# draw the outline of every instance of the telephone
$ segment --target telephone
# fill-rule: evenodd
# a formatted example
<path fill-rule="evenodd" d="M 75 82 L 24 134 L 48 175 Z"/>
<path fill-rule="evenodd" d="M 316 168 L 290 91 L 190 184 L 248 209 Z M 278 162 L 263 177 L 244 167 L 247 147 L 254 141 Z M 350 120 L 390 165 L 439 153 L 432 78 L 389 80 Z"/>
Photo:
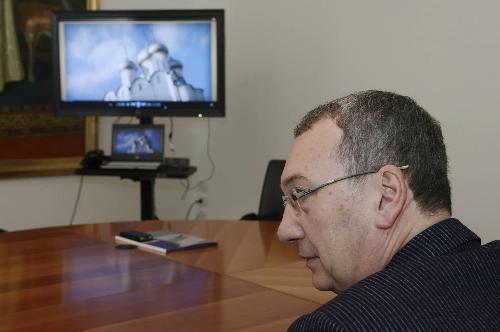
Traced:
<path fill-rule="evenodd" d="M 97 150 L 91 150 L 87 152 L 83 158 L 80 163 L 80 165 L 86 168 L 97 168 L 101 166 L 107 158 L 104 154 L 104 151 L 99 149 L 95 149 Z"/>

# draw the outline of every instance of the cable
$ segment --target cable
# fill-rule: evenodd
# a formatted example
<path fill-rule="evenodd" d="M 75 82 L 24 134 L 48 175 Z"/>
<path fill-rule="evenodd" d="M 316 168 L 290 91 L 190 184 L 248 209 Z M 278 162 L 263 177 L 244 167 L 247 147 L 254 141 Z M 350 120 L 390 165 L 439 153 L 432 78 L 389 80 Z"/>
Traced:
<path fill-rule="evenodd" d="M 191 212 L 193 207 L 197 204 L 201 204 L 203 202 L 203 198 L 202 200 L 201 198 L 197 200 L 190 204 L 190 205 L 187 211 L 186 215 L 184 219 L 187 220 L 188 220 L 188 218 Z"/>
<path fill-rule="evenodd" d="M 202 184 L 211 180 L 215 173 L 215 170 L 216 166 L 211 155 L 210 150 L 211 129 L 210 124 L 210 118 L 207 117 L 207 156 L 209 161 L 211 165 L 211 169 L 210 174 L 206 179 L 201 180 L 195 185 L 188 190 L 192 190 L 198 187 Z"/>
<path fill-rule="evenodd" d="M 169 117 L 170 123 L 170 131 L 168 136 L 169 146 L 170 151 L 172 152 L 176 149 L 175 148 L 173 144 L 173 135 L 174 125 L 173 118 L 171 117 Z"/>
<path fill-rule="evenodd" d="M 180 182 L 181 184 L 184 188 L 184 190 L 181 196 L 181 200 L 183 200 L 185 199 L 190 187 L 190 182 L 188 178 L 184 179 L 181 179 Z"/>
<path fill-rule="evenodd" d="M 81 194 L 83 183 L 84 178 L 83 174 L 80 178 L 79 187 L 77 193 L 77 195 L 73 210 L 70 221 L 69 225 L 73 225 L 73 224 L 77 209 Z"/>
<path fill-rule="evenodd" d="M 170 123 L 170 131 L 168 136 L 169 148 L 170 152 L 172 152 L 172 156 L 174 155 L 175 147 L 173 143 L 174 124 L 172 117 L 169 117 Z"/>
<path fill-rule="evenodd" d="M 216 166 L 211 155 L 210 150 L 210 142 L 211 134 L 210 119 L 211 118 L 207 117 L 207 156 L 210 163 L 211 164 L 211 168 L 210 175 L 204 179 L 197 182 L 194 186 L 190 187 L 189 181 L 187 181 L 187 185 L 181 182 L 185 188 L 185 190 L 182 195 L 182 200 L 184 200 L 188 192 L 197 188 L 202 184 L 207 182 L 212 179 L 215 173 Z"/>

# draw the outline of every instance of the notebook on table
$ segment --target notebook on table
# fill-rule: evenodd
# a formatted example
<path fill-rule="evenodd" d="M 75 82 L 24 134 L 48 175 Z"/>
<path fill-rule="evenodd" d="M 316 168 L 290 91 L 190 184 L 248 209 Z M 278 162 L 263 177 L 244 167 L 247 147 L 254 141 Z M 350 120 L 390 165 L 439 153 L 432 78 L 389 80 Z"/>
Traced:
<path fill-rule="evenodd" d="M 164 125 L 148 125 L 126 124 L 114 124 L 112 128 L 112 143 L 110 159 L 108 163 L 102 165 L 101 168 L 114 169 L 156 169 L 161 166 L 164 159 Z"/>
<path fill-rule="evenodd" d="M 137 239 L 133 239 L 123 233 L 131 233 L 126 231 L 115 236 L 115 242 L 118 244 L 131 244 L 137 246 L 139 249 L 162 255 L 166 254 L 170 252 L 192 249 L 203 248 L 217 246 L 217 242 L 183 233 L 179 233 L 167 230 L 160 230 L 156 231 L 150 231 L 146 233 L 141 233 L 151 237 L 142 242 Z"/>

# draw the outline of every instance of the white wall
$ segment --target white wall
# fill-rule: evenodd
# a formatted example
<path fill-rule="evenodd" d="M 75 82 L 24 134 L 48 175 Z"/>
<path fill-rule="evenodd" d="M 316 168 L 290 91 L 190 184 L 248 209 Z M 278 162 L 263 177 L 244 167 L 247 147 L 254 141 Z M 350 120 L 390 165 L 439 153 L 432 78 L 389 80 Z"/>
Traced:
<path fill-rule="evenodd" d="M 224 8 L 226 12 L 226 50 L 227 118 L 211 120 L 212 133 L 211 150 L 217 165 L 215 177 L 208 184 L 208 206 L 205 212 L 209 218 L 236 218 L 257 208 L 262 179 L 267 159 L 285 157 L 291 140 L 291 129 L 306 111 L 323 102 L 353 91 L 375 88 L 395 91 L 412 96 L 442 123 L 451 163 L 451 175 L 453 190 L 454 214 L 475 230 L 486 240 L 500 238 L 500 226 L 495 208 L 500 176 L 497 170 L 500 132 L 500 95 L 497 91 L 500 78 L 500 41 L 498 37 L 500 4 L 496 1 L 418 1 L 382 0 L 376 1 L 224 0 L 140 0 L 101 0 L 102 9 L 117 9 Z M 68 223 L 78 186 L 78 177 L 59 177 L 0 181 L 1 228 L 17 229 Z M 83 191 L 76 219 L 78 223 L 112 220 L 131 220 L 139 217 L 139 184 L 113 178 L 88 177 L 84 180 Z M 176 155 L 190 157 L 199 170 L 193 180 L 204 178 L 209 172 L 209 164 L 205 154 L 207 120 L 191 119 L 175 119 L 175 133 Z M 159 216 L 164 219 L 183 218 L 189 203 L 198 197 L 196 191 L 181 202 L 182 187 L 178 180 L 157 180 L 157 204 Z M 109 147 L 109 126 L 114 119 L 104 119 L 100 125 L 101 147 Z"/>

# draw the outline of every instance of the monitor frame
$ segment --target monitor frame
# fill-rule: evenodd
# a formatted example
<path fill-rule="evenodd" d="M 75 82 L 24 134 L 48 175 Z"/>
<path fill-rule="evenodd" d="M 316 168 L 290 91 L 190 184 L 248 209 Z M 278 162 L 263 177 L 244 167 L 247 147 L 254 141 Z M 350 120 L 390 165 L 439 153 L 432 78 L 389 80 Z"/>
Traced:
<path fill-rule="evenodd" d="M 73 12 L 65 11 L 66 12 L 56 11 L 52 13 L 52 23 L 53 81 L 55 113 L 59 116 L 132 116 L 140 118 L 163 117 L 225 117 L 225 60 L 224 9 L 203 9 L 198 10 L 110 10 Z M 217 101 L 197 102 L 193 101 L 185 102 L 161 102 L 161 106 L 151 106 L 137 105 L 136 101 L 132 101 L 126 105 L 118 106 L 119 102 L 97 101 L 63 101 L 61 92 L 60 47 L 60 33 L 59 24 L 63 22 L 82 21 L 88 22 L 107 21 L 127 21 L 201 21 L 216 20 L 216 77 Z"/>

